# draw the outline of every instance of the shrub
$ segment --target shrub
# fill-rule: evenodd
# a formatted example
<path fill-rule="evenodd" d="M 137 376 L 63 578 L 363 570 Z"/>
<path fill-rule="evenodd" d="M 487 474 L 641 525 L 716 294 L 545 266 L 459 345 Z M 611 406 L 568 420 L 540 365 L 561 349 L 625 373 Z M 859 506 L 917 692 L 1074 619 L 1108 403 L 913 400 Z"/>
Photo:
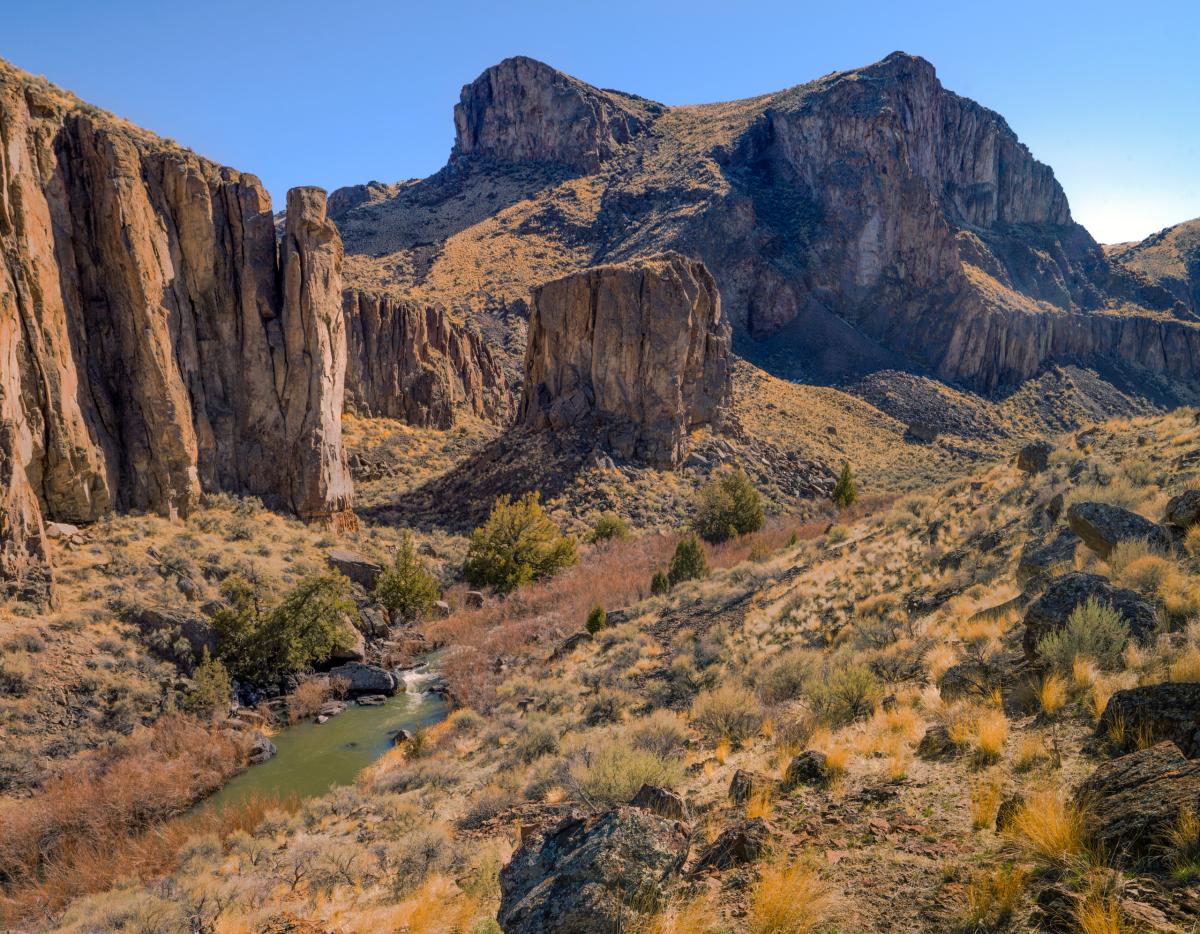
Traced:
<path fill-rule="evenodd" d="M 469 582 L 478 587 L 489 586 L 506 595 L 527 582 L 548 578 L 561 569 L 577 564 L 575 539 L 563 535 L 541 506 L 539 493 L 530 493 L 513 503 L 507 495 L 498 498 L 486 523 L 472 534 L 463 571 Z"/>
<path fill-rule="evenodd" d="M 589 541 L 594 544 L 598 544 L 612 540 L 623 540 L 629 537 L 630 533 L 628 525 L 617 513 L 610 511 L 602 514 L 596 521 L 589 536 Z"/>
<path fill-rule="evenodd" d="M 229 603 L 214 615 L 219 655 L 233 676 L 242 681 L 260 685 L 277 684 L 285 675 L 310 670 L 313 664 L 327 658 L 335 649 L 347 647 L 347 621 L 357 618 L 357 609 L 349 594 L 349 581 L 339 573 L 306 577 L 269 612 L 260 605 L 258 590 L 242 577 L 226 579 L 223 591 Z"/>
<path fill-rule="evenodd" d="M 835 484 L 832 494 L 832 500 L 837 509 L 845 509 L 852 505 L 857 499 L 857 492 L 856 483 L 849 464 L 845 462 L 838 479 Z"/>
<path fill-rule="evenodd" d="M 698 495 L 696 516 L 693 523 L 695 531 L 705 540 L 714 544 L 723 542 L 740 535 L 756 531 L 762 528 L 764 519 L 760 495 L 745 472 L 741 468 L 712 479 L 702 487 Z"/>
<path fill-rule="evenodd" d="M 418 621 L 427 613 L 441 594 L 437 579 L 425 567 L 416 553 L 410 536 L 406 531 L 402 536 L 392 565 L 381 573 L 373 593 L 373 598 L 393 615 L 410 622 Z"/>
<path fill-rule="evenodd" d="M 24 695 L 29 689 L 32 683 L 33 675 L 33 668 L 29 655 L 23 652 L 16 652 L 0 658 L 0 693 L 16 696 Z"/>
<path fill-rule="evenodd" d="M 689 534 L 679 542 L 670 563 L 667 578 L 672 587 L 682 582 L 707 577 L 710 572 L 705 551 L 697 534 Z"/>
<path fill-rule="evenodd" d="M 881 693 L 880 681 L 871 670 L 862 664 L 851 664 L 840 668 L 815 674 L 808 681 L 806 692 L 818 712 L 833 726 L 842 726 L 864 717 L 871 713 Z"/>
<path fill-rule="evenodd" d="M 549 721 L 535 721 L 530 723 L 517 733 L 512 742 L 512 752 L 521 763 L 528 764 L 543 756 L 557 752 L 559 744 L 559 730 Z"/>
<path fill-rule="evenodd" d="M 229 703 L 231 692 L 231 681 L 227 670 L 220 660 L 211 657 L 207 648 L 203 649 L 202 659 L 192 676 L 193 686 L 183 701 L 181 706 L 184 711 L 205 718 L 211 717 Z"/>
<path fill-rule="evenodd" d="M 655 572 L 651 580 L 650 585 L 651 594 L 655 596 L 660 596 L 669 592 L 671 586 L 667 574 L 660 570 Z"/>
<path fill-rule="evenodd" d="M 679 715 L 669 710 L 657 710 L 647 716 L 636 721 L 629 727 L 628 734 L 632 743 L 635 748 L 651 752 L 665 759 L 678 755 L 687 743 L 687 729 Z"/>
<path fill-rule="evenodd" d="M 691 718 L 694 727 L 713 741 L 726 740 L 732 743 L 740 743 L 757 733 L 762 723 L 762 715 L 757 697 L 746 689 L 732 685 L 725 685 L 699 695 L 692 705 Z"/>
<path fill-rule="evenodd" d="M 773 704 L 795 699 L 801 695 L 812 670 L 812 661 L 808 653 L 803 650 L 792 650 L 782 654 L 768 665 L 757 681 L 757 689 L 764 702 Z"/>
<path fill-rule="evenodd" d="M 586 630 L 594 635 L 604 628 L 606 624 L 606 612 L 602 606 L 596 605 L 589 611 L 586 623 Z"/>
<path fill-rule="evenodd" d="M 572 765 L 569 771 L 570 782 L 574 789 L 588 801 L 596 805 L 613 805 L 627 803 L 644 783 L 671 788 L 682 780 L 682 771 L 678 761 L 661 757 L 650 751 L 635 748 L 621 739 L 608 738 L 591 748 L 584 750 L 580 759 Z"/>
<path fill-rule="evenodd" d="M 1038 643 L 1037 652 L 1047 664 L 1062 672 L 1071 672 L 1076 657 L 1090 659 L 1103 668 L 1113 669 L 1119 666 L 1121 654 L 1130 635 L 1129 626 L 1117 611 L 1093 597 L 1073 610 L 1064 628 L 1043 637 Z"/>

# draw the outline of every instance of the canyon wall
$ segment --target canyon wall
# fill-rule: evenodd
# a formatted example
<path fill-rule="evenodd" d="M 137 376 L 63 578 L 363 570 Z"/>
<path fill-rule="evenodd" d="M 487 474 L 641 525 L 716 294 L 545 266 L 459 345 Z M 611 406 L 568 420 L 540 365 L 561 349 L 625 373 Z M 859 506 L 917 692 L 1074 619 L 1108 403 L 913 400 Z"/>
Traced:
<path fill-rule="evenodd" d="M 282 246 L 277 248 L 270 198 L 257 178 L 220 166 L 120 121 L 10 67 L 0 65 L 0 237 L 5 257 L 0 273 L 0 476 L 6 510 L 0 525 L 0 570 L 10 579 L 43 573 L 42 518 L 86 523 L 115 508 L 184 516 L 206 490 L 253 493 L 308 520 L 350 523 L 351 485 L 339 434 L 346 338 L 341 307 L 341 243 L 318 188 L 291 191 Z"/>
<path fill-rule="evenodd" d="M 525 380 L 518 421 L 537 429 L 563 429 L 594 418 L 611 423 L 608 441 L 620 454 L 654 464 L 678 465 L 687 454 L 688 432 L 697 425 L 720 422 L 730 401 L 730 330 L 715 282 L 703 264 L 673 253 L 594 268 L 545 284 L 534 291 L 525 366 Z"/>
<path fill-rule="evenodd" d="M 348 343 L 348 364 L 346 378 L 346 409 L 359 415 L 395 418 L 417 426 L 451 428 L 460 410 L 499 424 L 509 420 L 512 408 L 511 395 L 497 360 L 477 334 L 453 323 L 442 308 L 365 291 L 350 289 L 344 293 L 344 310 Z"/>

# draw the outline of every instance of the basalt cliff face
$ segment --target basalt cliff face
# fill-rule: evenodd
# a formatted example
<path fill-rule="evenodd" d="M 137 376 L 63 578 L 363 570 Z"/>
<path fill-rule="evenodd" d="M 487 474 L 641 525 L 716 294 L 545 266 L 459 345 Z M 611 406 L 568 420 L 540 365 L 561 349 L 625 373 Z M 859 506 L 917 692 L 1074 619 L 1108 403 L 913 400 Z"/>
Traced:
<path fill-rule="evenodd" d="M 345 326 L 348 337 L 348 364 L 346 380 L 346 409 L 359 415 L 397 418 L 415 426 L 449 428 L 461 410 L 493 422 L 506 422 L 512 413 L 511 393 L 498 363 L 482 339 L 475 333 L 454 324 L 441 307 L 421 304 L 371 292 L 348 290 L 344 293 Z"/>
<path fill-rule="evenodd" d="M 341 300 L 342 245 L 318 188 L 289 192 L 286 228 L 278 248 L 269 198 L 258 179 L 215 164 L 89 107 L 50 86 L 0 63 L 0 237 L 5 255 L 0 280 L 0 470 L 6 509 L 0 524 L 0 571 L 17 580 L 46 573 L 42 518 L 86 523 L 113 509 L 140 509 L 185 516 L 207 489 L 252 493 L 308 519 L 350 522 L 351 484 L 341 443 L 340 417 L 346 352 Z"/>
<path fill-rule="evenodd" d="M 673 253 L 615 265 L 598 267 L 545 284 L 534 292 L 519 421 L 536 429 L 563 429 L 593 417 L 607 424 L 608 442 L 619 454 L 655 464 L 678 465 L 686 455 L 688 432 L 697 425 L 720 422 L 730 399 L 729 355 L 730 331 L 715 283 L 704 265 Z"/>
<path fill-rule="evenodd" d="M 1115 263 L 1073 218 L 1051 169 L 1035 160 L 1000 115 L 943 88 L 929 62 L 898 52 L 872 66 L 833 74 L 781 92 L 724 104 L 671 107 L 592 87 L 527 58 L 507 59 L 464 88 L 456 113 L 457 138 L 448 169 L 423 182 L 362 188 L 339 221 L 360 275 L 390 283 L 468 315 L 512 308 L 537 284 L 589 266 L 675 250 L 702 260 L 716 278 L 741 353 L 776 373 L 801 379 L 842 380 L 882 368 L 910 369 L 988 391 L 1025 380 L 1050 362 L 1109 361 L 1171 380 L 1194 382 L 1199 371 L 1200 325 L 1182 293 L 1129 264 Z"/>

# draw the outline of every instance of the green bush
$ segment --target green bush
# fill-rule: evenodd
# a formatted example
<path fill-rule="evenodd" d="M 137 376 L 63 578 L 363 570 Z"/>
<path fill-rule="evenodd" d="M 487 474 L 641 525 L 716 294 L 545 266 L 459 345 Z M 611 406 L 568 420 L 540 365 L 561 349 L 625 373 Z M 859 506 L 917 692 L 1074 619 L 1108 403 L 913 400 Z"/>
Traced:
<path fill-rule="evenodd" d="M 669 592 L 671 586 L 667 574 L 660 570 L 652 576 L 650 584 L 650 590 L 652 595 L 658 596 L 663 595 Z"/>
<path fill-rule="evenodd" d="M 205 647 L 200 663 L 192 676 L 193 686 L 180 704 L 184 711 L 205 718 L 211 717 L 229 703 L 231 695 L 231 680 L 226 668 L 219 659 L 212 658 Z"/>
<path fill-rule="evenodd" d="M 621 739 L 610 738 L 601 741 L 585 751 L 569 770 L 570 783 L 589 802 L 595 805 L 608 806 L 627 803 L 645 783 L 670 788 L 682 781 L 682 771 L 678 758 L 663 758 L 648 750 L 635 748 Z"/>
<path fill-rule="evenodd" d="M 808 680 L 805 691 L 817 712 L 833 727 L 841 727 L 871 714 L 882 692 L 880 680 L 869 668 L 861 664 L 849 664 L 833 670 L 815 673 Z"/>
<path fill-rule="evenodd" d="M 758 678 L 756 685 L 759 694 L 765 703 L 774 704 L 796 699 L 802 694 L 812 671 L 813 663 L 809 653 L 801 649 L 793 649 L 782 654 L 770 662 Z"/>
<path fill-rule="evenodd" d="M 695 530 L 706 542 L 721 543 L 742 534 L 761 530 L 764 520 L 761 497 L 744 471 L 740 469 L 712 478 L 698 493 L 697 511 L 693 524 Z"/>
<path fill-rule="evenodd" d="M 409 622 L 419 621 L 431 608 L 441 594 L 437 580 L 424 566 L 417 554 L 409 534 L 404 532 L 392 565 L 381 573 L 373 593 L 374 599 L 394 616 Z"/>
<path fill-rule="evenodd" d="M 629 528 L 625 521 L 615 512 L 610 511 L 602 514 L 596 521 L 588 540 L 594 544 L 614 540 L 622 540 L 628 538 L 630 534 Z"/>
<path fill-rule="evenodd" d="M 590 610 L 586 621 L 586 628 L 589 633 L 596 634 L 606 626 L 606 612 L 602 606 L 597 605 Z"/>
<path fill-rule="evenodd" d="M 463 572 L 469 582 L 476 587 L 490 586 L 502 594 L 508 594 L 523 584 L 551 576 L 559 570 L 574 565 L 578 560 L 574 538 L 564 536 L 542 508 L 539 494 L 530 492 L 514 503 L 507 495 L 498 498 L 486 523 L 472 533 Z"/>
<path fill-rule="evenodd" d="M 725 685 L 699 695 L 692 705 L 691 718 L 694 727 L 714 742 L 724 739 L 738 745 L 757 733 L 762 723 L 761 709 L 757 697 L 750 691 L 734 685 Z"/>
<path fill-rule="evenodd" d="M 710 572 L 703 546 L 697 535 L 693 533 L 683 538 L 678 544 L 669 566 L 667 578 L 670 586 L 674 586 L 682 582 L 707 577 Z"/>
<path fill-rule="evenodd" d="M 849 464 L 845 462 L 832 494 L 832 499 L 835 506 L 839 509 L 846 509 L 857 500 L 857 492 L 856 483 Z"/>
<path fill-rule="evenodd" d="M 357 616 L 357 607 L 349 595 L 349 581 L 339 573 L 305 577 L 269 612 L 262 606 L 258 589 L 243 577 L 233 575 L 221 587 L 229 605 L 218 610 L 214 617 L 219 657 L 230 673 L 239 680 L 262 686 L 278 684 L 285 675 L 309 671 L 313 664 L 328 658 L 335 649 L 347 647 L 352 635 L 348 630 Z"/>
<path fill-rule="evenodd" d="M 1073 610 L 1064 628 L 1046 635 L 1038 642 L 1037 652 L 1044 662 L 1060 671 L 1070 672 L 1077 657 L 1089 659 L 1106 670 L 1119 667 L 1123 650 L 1130 636 L 1129 625 L 1118 612 L 1093 597 Z"/>

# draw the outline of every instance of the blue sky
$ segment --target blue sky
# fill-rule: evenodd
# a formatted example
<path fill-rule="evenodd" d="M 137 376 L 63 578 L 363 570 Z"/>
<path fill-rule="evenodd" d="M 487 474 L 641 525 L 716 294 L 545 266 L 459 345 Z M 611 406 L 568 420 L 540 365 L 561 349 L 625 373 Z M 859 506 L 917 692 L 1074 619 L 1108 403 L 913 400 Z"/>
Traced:
<path fill-rule="evenodd" d="M 1037 157 L 1051 165 L 1068 193 L 1075 217 L 1104 242 L 1135 239 L 1200 212 L 1200 2 L 937 2 L 776 3 L 632 2 L 387 3 L 380 0 L 261 2 L 134 0 L 0 0 L 0 55 L 156 132 L 264 179 L 278 207 L 287 188 L 299 184 L 339 185 L 428 175 L 444 163 L 453 139 L 451 111 L 461 87 L 491 63 L 513 54 L 531 55 L 599 86 L 619 88 L 672 104 L 734 99 L 778 89 L 833 71 L 868 64 L 899 48 L 932 60 L 946 86 L 1001 112 Z"/>

